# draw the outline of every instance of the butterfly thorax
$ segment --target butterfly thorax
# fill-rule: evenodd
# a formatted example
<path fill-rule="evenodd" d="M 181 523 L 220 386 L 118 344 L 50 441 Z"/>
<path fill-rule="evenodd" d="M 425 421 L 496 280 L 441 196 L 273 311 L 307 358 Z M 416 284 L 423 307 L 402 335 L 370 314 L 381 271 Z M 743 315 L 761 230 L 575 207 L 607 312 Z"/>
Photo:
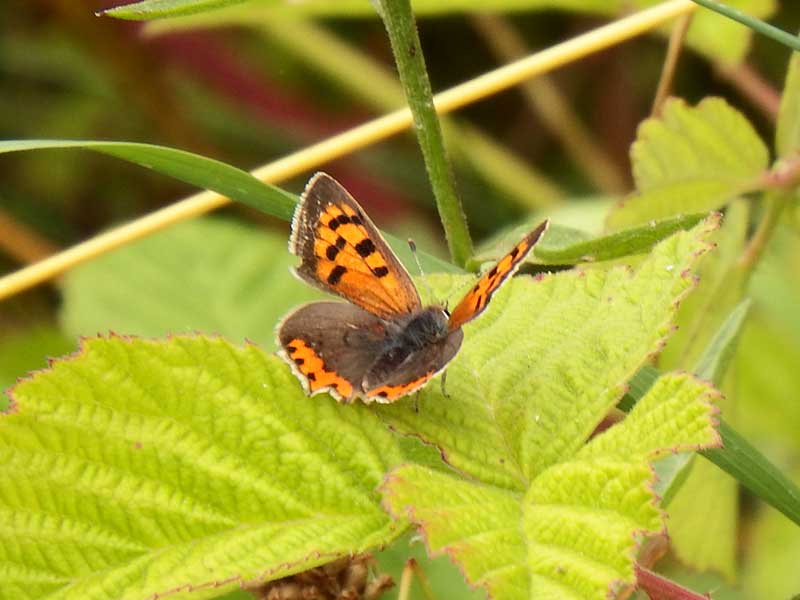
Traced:
<path fill-rule="evenodd" d="M 400 329 L 392 341 L 396 345 L 415 350 L 425 347 L 447 336 L 449 332 L 448 323 L 449 314 L 441 307 L 434 305 L 413 313 L 399 321 Z"/>
<path fill-rule="evenodd" d="M 412 369 L 428 376 L 441 369 L 441 357 L 446 348 L 453 347 L 453 355 L 461 341 L 462 332 L 452 332 L 448 326 L 448 313 L 440 306 L 431 306 L 401 317 L 385 322 L 388 334 L 384 339 L 375 359 L 365 374 L 363 385 L 365 392 L 385 381 L 393 382 L 395 378 L 403 379 Z"/>

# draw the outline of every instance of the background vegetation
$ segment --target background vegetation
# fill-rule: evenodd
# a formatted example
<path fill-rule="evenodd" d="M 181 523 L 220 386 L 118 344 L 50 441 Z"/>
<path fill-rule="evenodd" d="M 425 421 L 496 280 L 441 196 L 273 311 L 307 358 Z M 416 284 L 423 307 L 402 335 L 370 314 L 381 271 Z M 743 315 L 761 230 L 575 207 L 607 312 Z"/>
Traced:
<path fill-rule="evenodd" d="M 659 357 L 658 369 L 701 372 L 723 391 L 722 416 L 790 480 L 800 480 L 800 370 L 800 225 L 795 186 L 752 183 L 778 159 L 790 157 L 798 141 L 800 73 L 784 89 L 791 52 L 784 46 L 705 11 L 691 22 L 670 91 L 686 101 L 664 104 L 660 119 L 648 121 L 662 74 L 670 27 L 613 47 L 463 109 L 443 120 L 445 143 L 477 253 L 467 267 L 495 257 L 505 243 L 546 214 L 564 228 L 537 257 L 538 267 L 586 262 L 584 269 L 600 272 L 616 259 L 639 267 L 644 259 L 625 239 L 615 255 L 612 244 L 580 246 L 578 242 L 659 220 L 658 240 L 701 222 L 690 214 L 722 209 L 726 218 L 712 239 L 718 248 L 697 266 L 701 282 L 676 315 L 679 328 Z M 386 29 L 368 2 L 244 5 L 146 25 L 93 15 L 107 6 L 66 0 L 9 1 L 0 5 L 0 139 L 126 140 L 179 148 L 249 170 L 404 105 Z M 106 333 L 151 336 L 199 331 L 274 350 L 273 327 L 286 310 L 317 295 L 288 276 L 286 204 L 265 195 L 272 216 L 237 203 L 173 227 L 72 268 L 59 278 L 4 299 L 0 305 L 0 388 L 46 365 L 46 358 L 76 351 L 78 337 Z M 8 273 L 194 192 L 175 169 L 172 178 L 101 154 L 76 149 L 5 153 L 0 162 L 0 268 Z M 669 504 L 670 551 L 657 565 L 657 571 L 717 598 L 787 598 L 800 591 L 800 528 L 709 462 L 696 460 L 681 468 L 681 486 Z M 421 45 L 435 92 L 622 16 L 615 3 L 420 0 L 416 3 Z M 405 133 L 319 166 L 343 182 L 384 230 L 415 239 L 426 254 L 446 260 L 449 254 L 415 136 Z M 445 558 L 428 559 L 419 540 L 408 533 L 377 555 L 382 568 L 397 576 L 410 553 L 419 559 L 439 598 L 484 597 L 483 591 L 468 591 L 459 571 Z M 743 0 L 731 3 L 788 31 L 799 30 L 800 6 L 789 1 Z M 725 370 L 699 369 L 713 340 L 732 330 Z M 279 185 L 299 193 L 310 170 Z M 680 212 L 689 220 L 663 225 Z M 219 171 L 220 186 L 236 175 Z M 640 8 L 654 2 L 619 3 Z"/>

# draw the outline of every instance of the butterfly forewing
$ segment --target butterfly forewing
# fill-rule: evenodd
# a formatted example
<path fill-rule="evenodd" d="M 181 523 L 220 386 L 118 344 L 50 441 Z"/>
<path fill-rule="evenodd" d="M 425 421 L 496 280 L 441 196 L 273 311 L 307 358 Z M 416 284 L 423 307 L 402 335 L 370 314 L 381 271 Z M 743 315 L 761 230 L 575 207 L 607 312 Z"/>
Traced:
<path fill-rule="evenodd" d="M 545 220 L 513 247 L 511 251 L 500 259 L 495 265 L 478 280 L 452 312 L 448 324 L 451 330 L 457 329 L 478 316 L 485 310 L 492 296 L 507 279 L 513 275 L 531 251 L 549 225 L 549 221 Z"/>
<path fill-rule="evenodd" d="M 316 286 L 339 295 L 370 312 L 384 318 L 413 312 L 421 308 L 419 296 L 407 272 L 358 203 L 337 181 L 323 173 L 317 173 L 308 183 L 294 216 L 289 250 L 303 259 L 297 272 L 303 279 Z"/>

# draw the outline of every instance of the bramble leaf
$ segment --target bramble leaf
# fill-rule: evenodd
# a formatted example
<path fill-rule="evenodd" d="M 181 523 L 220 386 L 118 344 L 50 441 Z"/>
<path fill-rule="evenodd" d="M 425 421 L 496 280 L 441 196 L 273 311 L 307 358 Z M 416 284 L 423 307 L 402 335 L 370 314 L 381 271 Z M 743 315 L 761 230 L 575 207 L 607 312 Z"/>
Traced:
<path fill-rule="evenodd" d="M 716 223 L 714 218 L 687 232 L 678 233 L 659 244 L 634 272 L 621 266 L 605 270 L 561 272 L 535 279 L 519 278 L 508 284 L 476 326 L 467 326 L 465 346 L 448 371 L 446 398 L 434 384 L 421 393 L 418 414 L 403 404 L 380 407 L 381 414 L 397 431 L 413 433 L 438 446 L 446 460 L 469 478 L 413 465 L 394 469 L 384 485 L 385 503 L 395 515 L 407 515 L 420 526 L 432 551 L 452 554 L 473 584 L 484 585 L 496 598 L 605 598 L 609 591 L 634 582 L 633 560 L 638 534 L 659 532 L 664 526 L 652 492 L 653 474 L 650 462 L 666 452 L 718 445 L 710 399 L 717 393 L 709 385 L 684 374 L 661 377 L 625 420 L 586 443 L 595 428 L 622 395 L 626 381 L 663 342 L 677 303 L 691 285 L 690 268 L 706 247 L 703 240 Z"/>
<path fill-rule="evenodd" d="M 671 329 L 677 303 L 694 284 L 688 269 L 708 247 L 703 240 L 717 225 L 718 217 L 712 217 L 689 232 L 680 232 L 660 243 L 635 271 L 623 266 L 585 271 L 566 271 L 537 278 L 518 278 L 508 283 L 479 320 L 480 328 L 469 325 L 464 329 L 471 346 L 462 350 L 448 370 L 447 393 L 459 401 L 448 401 L 434 384 L 421 395 L 419 414 L 403 403 L 384 407 L 381 412 L 398 431 L 417 434 L 439 446 L 453 466 L 482 480 L 511 489 L 524 490 L 533 475 L 584 445 L 586 438 L 621 397 L 626 383 L 647 359 L 659 351 Z"/>
<path fill-rule="evenodd" d="M 470 583 L 487 587 L 493 597 L 507 599 L 548 598 L 607 598 L 610 590 L 634 582 L 633 561 L 639 535 L 661 531 L 664 522 L 652 492 L 653 472 L 647 461 L 676 447 L 692 447 L 718 444 L 718 437 L 713 427 L 713 407 L 708 400 L 715 393 L 709 385 L 685 375 L 667 375 L 636 405 L 629 418 L 597 437 L 574 455 L 541 471 L 531 482 L 527 491 L 504 489 L 484 481 L 469 480 L 419 466 L 402 466 L 391 473 L 384 484 L 385 502 L 395 514 L 406 515 L 420 526 L 433 553 L 447 552 L 461 565 Z M 655 434 L 640 435 L 654 423 L 659 423 Z M 677 413 L 663 408 L 668 402 Z"/>
<path fill-rule="evenodd" d="M 647 119 L 640 125 L 636 142 L 632 145 L 631 156 L 637 191 L 608 216 L 608 227 L 615 230 L 675 215 L 702 212 L 719 208 L 738 196 L 758 187 L 758 177 L 767 169 L 769 157 L 768 150 L 746 118 L 720 98 L 707 98 L 693 108 L 676 98 L 666 102 L 661 117 Z"/>
<path fill-rule="evenodd" d="M 176 337 L 163 341 L 114 338 L 84 340 L 80 353 L 14 387 L 12 413 L 0 417 L 0 507 L 4 531 L 0 564 L 3 582 L 0 598 L 143 598 L 175 592 L 175 597 L 208 598 L 249 581 L 278 577 L 392 541 L 404 528 L 381 509 L 376 488 L 387 470 L 402 460 L 394 438 L 365 406 L 341 406 L 328 397 L 307 398 L 284 363 L 252 346 L 238 348 L 216 338 Z"/>

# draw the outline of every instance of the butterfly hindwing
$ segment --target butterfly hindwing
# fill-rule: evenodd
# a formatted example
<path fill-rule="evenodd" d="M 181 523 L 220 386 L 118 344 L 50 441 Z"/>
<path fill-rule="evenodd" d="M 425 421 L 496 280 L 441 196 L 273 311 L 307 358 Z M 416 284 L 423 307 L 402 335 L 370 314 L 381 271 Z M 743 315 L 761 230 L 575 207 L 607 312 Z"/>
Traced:
<path fill-rule="evenodd" d="M 420 388 L 431 378 L 444 369 L 456 355 L 463 340 L 463 331 L 458 329 L 451 332 L 445 337 L 421 348 L 408 350 L 407 352 L 387 353 L 374 363 L 364 377 L 365 396 L 380 402 L 392 402 Z"/>
<path fill-rule="evenodd" d="M 459 328 L 479 315 L 485 310 L 492 296 L 507 279 L 513 275 L 528 255 L 549 225 L 549 221 L 545 220 L 519 242 L 488 271 L 478 281 L 469 291 L 452 312 L 449 321 L 449 326 L 451 330 Z"/>
<path fill-rule="evenodd" d="M 329 391 L 338 398 L 347 401 L 363 394 L 362 383 L 367 372 L 384 347 L 388 333 L 382 320 L 353 305 L 334 301 L 322 301 L 304 305 L 293 312 L 278 326 L 278 340 L 282 348 L 281 355 L 292 367 L 310 394 Z"/>
<path fill-rule="evenodd" d="M 419 296 L 407 272 L 358 203 L 339 183 L 325 173 L 316 173 L 308 183 L 293 217 L 290 250 L 303 260 L 296 272 L 301 278 L 318 287 L 341 296 L 371 313 L 384 318 L 413 312 L 422 308 Z"/>

